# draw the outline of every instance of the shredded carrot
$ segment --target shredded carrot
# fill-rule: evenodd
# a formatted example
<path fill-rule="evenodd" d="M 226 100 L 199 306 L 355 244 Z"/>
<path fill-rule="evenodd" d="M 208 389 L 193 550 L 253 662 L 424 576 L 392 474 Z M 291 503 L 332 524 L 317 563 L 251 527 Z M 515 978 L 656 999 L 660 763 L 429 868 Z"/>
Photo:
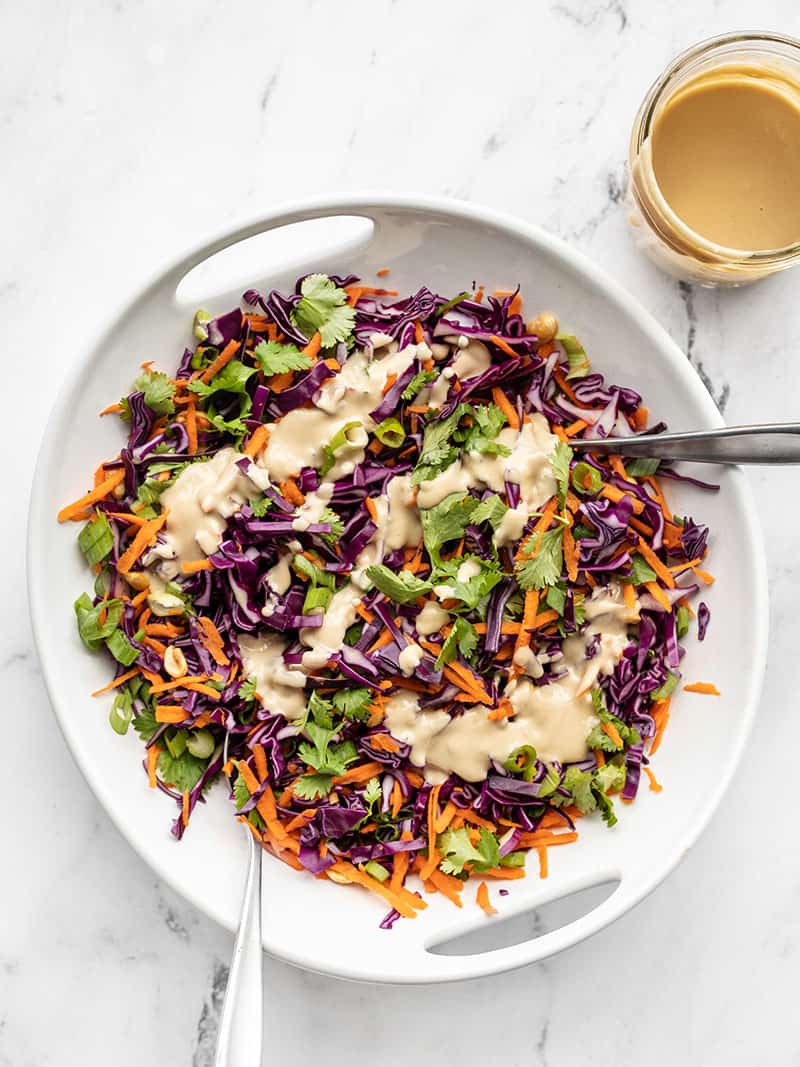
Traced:
<path fill-rule="evenodd" d="M 125 478 L 125 469 L 121 468 L 115 470 L 89 492 L 76 501 L 60 510 L 57 517 L 59 522 L 83 518 L 85 510 L 92 504 L 107 497 Z"/>
<path fill-rule="evenodd" d="M 335 873 L 350 881 L 360 885 L 383 897 L 401 916 L 408 918 L 415 917 L 417 908 L 426 906 L 425 902 L 416 897 L 408 891 L 401 888 L 395 891 L 370 876 L 348 862 L 340 860 L 329 869 Z"/>
<path fill-rule="evenodd" d="M 364 502 L 367 510 L 373 522 L 378 523 L 378 516 L 377 507 L 374 500 L 370 497 L 366 497 Z"/>
<path fill-rule="evenodd" d="M 322 341 L 320 333 L 316 332 L 307 345 L 303 348 L 302 352 L 307 356 L 313 360 L 316 360 L 322 345 Z"/>
<path fill-rule="evenodd" d="M 205 640 L 204 644 L 207 650 L 218 666 L 225 666 L 229 665 L 230 661 L 229 657 L 224 653 L 224 645 L 223 640 L 212 620 L 205 616 L 199 616 L 197 620 L 204 631 L 205 635 Z"/>
<path fill-rule="evenodd" d="M 505 698 L 500 700 L 497 707 L 488 712 L 487 718 L 492 721 L 497 721 L 511 717 L 517 712 L 509 699 Z"/>
<path fill-rule="evenodd" d="M 294 381 L 294 371 L 289 371 L 273 375 L 268 378 L 270 389 L 276 394 L 280 393 L 291 386 Z"/>
<path fill-rule="evenodd" d="M 648 544 L 639 535 L 638 540 L 639 550 L 644 559 L 651 567 L 666 587 L 671 589 L 675 587 L 675 579 L 666 566 Z"/>
<path fill-rule="evenodd" d="M 625 498 L 631 503 L 633 509 L 633 513 L 637 515 L 641 514 L 644 510 L 645 505 L 631 494 L 611 485 L 605 485 L 599 495 L 617 504 Z"/>
<path fill-rule="evenodd" d="M 523 617 L 521 621 L 519 634 L 515 645 L 514 654 L 530 645 L 532 627 L 538 610 L 539 596 L 539 592 L 532 589 L 526 591 L 525 595 Z"/>
<path fill-rule="evenodd" d="M 394 639 L 393 635 L 388 629 L 384 629 L 367 651 L 367 655 L 370 655 L 374 652 L 393 643 Z"/>
<path fill-rule="evenodd" d="M 540 518 L 535 525 L 529 537 L 526 542 L 526 547 L 525 551 L 527 552 L 527 545 L 533 538 L 537 538 L 532 555 L 533 558 L 537 557 L 543 543 L 543 539 L 542 534 L 547 531 L 557 510 L 558 504 L 557 500 L 554 496 L 545 507 Z"/>
<path fill-rule="evenodd" d="M 492 396 L 495 404 L 503 413 L 506 417 L 509 426 L 515 430 L 519 430 L 520 426 L 519 416 L 516 408 L 509 400 L 504 391 L 499 385 L 492 388 Z"/>
<path fill-rule="evenodd" d="M 188 826 L 189 816 L 189 807 L 190 795 L 188 790 L 184 790 L 182 797 L 182 805 L 181 820 L 184 827 Z"/>
<path fill-rule="evenodd" d="M 204 571 L 209 571 L 214 569 L 213 563 L 208 559 L 191 561 L 181 563 L 181 573 L 189 575 Z"/>
<path fill-rule="evenodd" d="M 201 381 L 206 384 L 210 383 L 213 378 L 231 361 L 240 347 L 239 342 L 231 340 L 217 357 L 212 362 L 200 377 Z"/>
<path fill-rule="evenodd" d="M 370 779 L 382 773 L 384 769 L 380 763 L 376 762 L 372 762 L 351 768 L 346 771 L 341 775 L 334 777 L 334 784 L 339 785 L 350 783 L 359 783 Z"/>
<path fill-rule="evenodd" d="M 644 586 L 667 613 L 673 609 L 669 599 L 659 585 L 654 582 L 647 582 Z"/>
<path fill-rule="evenodd" d="M 601 749 L 596 749 L 593 753 L 598 768 L 602 767 L 606 764 L 605 755 Z"/>
<path fill-rule="evenodd" d="M 688 684 L 683 686 L 684 691 L 698 694 L 720 696 L 720 692 L 713 683 L 700 682 Z"/>
<path fill-rule="evenodd" d="M 490 902 L 487 883 L 485 881 L 481 881 L 478 886 L 476 894 L 476 902 L 488 916 L 497 914 L 497 910 Z"/>
<path fill-rule="evenodd" d="M 390 373 L 387 377 L 382 391 L 384 396 L 390 390 L 397 380 L 398 375 L 395 373 Z"/>
<path fill-rule="evenodd" d="M 547 878 L 549 873 L 548 866 L 548 855 L 547 848 L 543 846 L 537 846 L 536 852 L 537 851 L 539 862 L 539 873 L 540 879 Z"/>
<path fill-rule="evenodd" d="M 564 428 L 565 437 L 573 437 L 579 433 L 589 425 L 584 419 L 578 419 Z"/>
<path fill-rule="evenodd" d="M 458 809 L 452 801 L 448 801 L 445 807 L 435 822 L 435 831 L 437 835 L 444 832 L 447 829 Z"/>
<path fill-rule="evenodd" d="M 130 545 L 120 558 L 117 564 L 118 573 L 124 574 L 128 573 L 133 565 L 139 557 L 155 540 L 158 532 L 166 522 L 169 512 L 166 508 L 162 513 L 146 523 L 139 529 Z"/>
<path fill-rule="evenodd" d="M 139 667 L 135 667 L 130 670 L 122 674 L 105 686 L 91 694 L 93 697 L 101 695 L 123 684 L 140 673 Z"/>
<path fill-rule="evenodd" d="M 156 705 L 155 718 L 158 723 L 176 723 L 183 722 L 189 715 L 181 705 Z"/>
<path fill-rule="evenodd" d="M 390 275 L 390 268 L 382 268 L 376 271 L 376 276 L 381 278 Z"/>
<path fill-rule="evenodd" d="M 695 566 L 693 569 L 694 573 L 706 584 L 712 584 L 715 580 L 714 576 L 703 570 Z"/>
<path fill-rule="evenodd" d="M 270 426 L 263 424 L 255 429 L 250 438 L 247 445 L 244 450 L 244 454 L 252 458 L 264 447 L 268 440 L 270 435 Z"/>
<path fill-rule="evenodd" d="M 567 570 L 567 575 L 570 582 L 576 583 L 579 566 L 579 548 L 569 527 L 565 527 L 563 535 L 563 549 L 565 565 Z"/>
<path fill-rule="evenodd" d="M 188 439 L 187 450 L 188 454 L 193 455 L 197 453 L 198 449 L 198 440 L 197 417 L 196 404 L 194 400 L 186 406 L 185 417 L 185 425 Z"/>
<path fill-rule="evenodd" d="M 491 878 L 502 880 L 517 880 L 525 877 L 525 872 L 522 868 L 501 867 L 489 869 L 485 871 L 481 871 L 481 876 Z"/>
<path fill-rule="evenodd" d="M 670 717 L 669 709 L 671 701 L 671 697 L 664 700 L 660 701 L 653 705 L 652 713 L 656 726 L 656 732 L 653 737 L 649 752 L 650 756 L 654 755 L 658 750 L 662 742 L 664 733 Z"/>
<path fill-rule="evenodd" d="M 623 583 L 623 596 L 625 605 L 630 611 L 634 611 L 637 606 L 637 602 L 636 593 L 633 585 L 630 581 Z"/>
<path fill-rule="evenodd" d="M 149 786 L 151 788 L 157 788 L 156 770 L 160 754 L 160 747 L 156 744 L 152 744 L 147 750 L 147 767 Z"/>
<path fill-rule="evenodd" d="M 402 807 L 403 803 L 403 794 L 401 789 L 397 780 L 395 779 L 393 783 L 390 800 L 392 816 L 396 818 L 398 813 Z"/>
<path fill-rule="evenodd" d="M 490 335 L 488 340 L 509 356 L 516 358 L 518 354 L 507 342 L 495 335 Z"/>
<path fill-rule="evenodd" d="M 495 824 L 491 821 L 479 815 L 470 809 L 461 809 L 459 813 L 465 821 L 480 827 L 493 831 L 496 829 Z"/>
<path fill-rule="evenodd" d="M 374 621 L 375 615 L 372 611 L 359 602 L 355 609 L 358 616 L 368 624 Z"/>
<path fill-rule="evenodd" d="M 618 749 L 624 748 L 622 739 L 615 725 L 611 722 L 605 722 L 601 724 L 601 729 L 610 739 Z"/>
<path fill-rule="evenodd" d="M 633 428 L 639 431 L 646 429 L 649 412 L 646 407 L 640 406 L 632 415 Z"/>
<path fill-rule="evenodd" d="M 393 869 L 390 883 L 390 887 L 393 892 L 397 892 L 402 886 L 406 876 L 409 867 L 411 855 L 408 851 L 404 851 L 395 854 L 393 861 Z M 410 831 L 402 831 L 400 839 L 402 841 L 412 840 L 412 835 Z"/>
<path fill-rule="evenodd" d="M 279 484 L 279 490 L 288 502 L 300 507 L 305 501 L 305 497 L 299 488 L 296 482 L 292 477 Z"/>
<path fill-rule="evenodd" d="M 428 850 L 428 857 L 419 875 L 424 879 L 430 878 L 439 861 L 439 857 L 436 847 L 436 833 L 435 826 L 438 815 L 438 798 L 441 786 L 435 785 L 431 789 L 428 799 L 427 816 Z"/>
<path fill-rule="evenodd" d="M 649 787 L 651 791 L 658 793 L 663 790 L 663 786 L 659 783 L 651 769 L 647 766 L 642 767 L 649 779 Z"/>
<path fill-rule="evenodd" d="M 533 621 L 532 628 L 534 630 L 543 628 L 549 623 L 554 621 L 560 617 L 558 612 L 552 609 L 547 610 L 538 614 Z"/>
<path fill-rule="evenodd" d="M 460 894 L 463 889 L 463 884 L 459 879 L 449 876 L 438 870 L 434 870 L 430 875 L 430 880 L 437 889 L 448 899 L 458 907 L 462 908 L 462 902 L 460 898 Z"/>

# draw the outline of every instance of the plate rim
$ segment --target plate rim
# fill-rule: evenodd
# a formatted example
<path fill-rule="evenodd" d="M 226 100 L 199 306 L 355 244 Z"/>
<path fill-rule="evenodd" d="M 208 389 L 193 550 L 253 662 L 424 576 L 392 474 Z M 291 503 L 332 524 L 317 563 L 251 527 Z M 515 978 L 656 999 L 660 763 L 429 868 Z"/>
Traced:
<path fill-rule="evenodd" d="M 95 358 L 100 343 L 144 296 L 171 275 L 188 271 L 198 254 L 211 255 L 210 246 L 233 244 L 279 220 L 304 213 L 313 218 L 345 213 L 369 216 L 369 210 L 399 210 L 442 214 L 456 220 L 483 223 L 548 252 L 595 287 L 604 298 L 623 308 L 658 351 L 659 356 L 673 366 L 710 426 L 724 426 L 723 418 L 680 348 L 652 313 L 620 283 L 580 251 L 534 223 L 494 209 L 454 198 L 366 192 L 334 196 L 320 196 L 279 203 L 274 209 L 218 231 L 155 273 L 126 300 L 118 302 L 87 341 L 85 349 L 67 368 L 42 433 L 31 487 L 26 538 L 26 568 L 29 612 L 36 649 L 50 705 L 71 756 L 93 794 L 120 833 L 152 871 L 184 899 L 230 931 L 231 923 L 197 894 L 176 883 L 170 872 L 137 845 L 125 822 L 104 799 L 104 791 L 89 759 L 84 757 L 63 711 L 53 664 L 54 653 L 47 649 L 40 622 L 46 606 L 42 585 L 45 578 L 36 563 L 43 546 L 49 509 L 44 492 L 45 475 L 55 446 L 54 428 L 63 418 L 71 396 Z M 613 893 L 597 922 L 592 922 L 592 912 L 561 930 L 575 929 L 552 952 L 572 946 L 618 919 L 651 893 L 673 870 L 702 835 L 719 806 L 743 758 L 757 712 L 765 674 L 769 626 L 769 608 L 766 550 L 750 487 L 741 468 L 732 467 L 728 486 L 743 516 L 744 545 L 754 571 L 756 598 L 749 613 L 752 622 L 750 683 L 743 697 L 737 737 L 726 773 L 717 779 L 697 817 L 653 876 L 642 879 L 635 892 L 626 894 L 613 906 Z M 406 978 L 386 977 L 343 963 L 336 971 L 305 953 L 271 953 L 284 961 L 318 973 L 351 980 L 408 984 L 469 979 L 517 968 L 543 958 L 535 938 L 517 945 L 473 956 L 449 957 L 462 965 L 446 975 L 409 974 Z"/>

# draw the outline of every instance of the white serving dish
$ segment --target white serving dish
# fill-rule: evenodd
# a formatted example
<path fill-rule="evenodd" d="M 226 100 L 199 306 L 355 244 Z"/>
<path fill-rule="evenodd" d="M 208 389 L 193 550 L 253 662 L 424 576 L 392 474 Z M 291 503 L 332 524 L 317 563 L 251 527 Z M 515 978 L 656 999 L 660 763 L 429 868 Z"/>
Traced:
<path fill-rule="evenodd" d="M 162 273 L 121 311 L 70 374 L 48 424 L 32 490 L 28 549 L 30 600 L 35 637 L 50 698 L 66 741 L 96 796 L 131 844 L 164 880 L 213 919 L 233 930 L 238 918 L 246 861 L 245 841 L 220 786 L 196 813 L 180 845 L 168 834 L 174 806 L 161 793 L 147 789 L 137 735 L 119 737 L 107 726 L 108 699 L 88 696 L 108 679 L 108 662 L 85 652 L 75 630 L 71 602 L 91 583 L 76 545 L 76 526 L 56 524 L 57 508 L 84 492 L 98 461 L 116 454 L 122 442 L 119 426 L 96 413 L 125 392 L 144 358 L 171 370 L 189 337 L 195 305 L 221 312 L 236 303 L 245 287 L 291 286 L 298 274 L 313 270 L 352 272 L 372 281 L 378 268 L 389 267 L 391 288 L 407 293 L 422 284 L 449 295 L 480 281 L 490 289 L 521 285 L 527 311 L 556 310 L 562 325 L 580 336 L 593 363 L 611 381 L 640 389 L 653 414 L 677 430 L 718 427 L 723 421 L 688 361 L 651 316 L 597 268 L 558 240 L 528 224 L 474 205 L 440 200 L 372 196 L 340 198 L 290 206 L 205 244 Z M 722 692 L 720 699 L 682 694 L 674 700 L 672 720 L 653 767 L 665 790 L 656 795 L 643 786 L 636 804 L 621 807 L 619 825 L 609 832 L 598 819 L 581 820 L 579 843 L 551 851 L 549 879 L 537 878 L 535 857 L 526 880 L 507 883 L 510 893 L 502 899 L 491 886 L 502 920 L 584 888 L 618 880 L 618 887 L 591 911 L 552 931 L 504 948 L 458 956 L 432 953 L 430 946 L 490 923 L 472 903 L 474 890 L 468 886 L 462 912 L 437 895 L 418 919 L 400 921 L 390 933 L 377 927 L 386 905 L 369 893 L 299 874 L 268 856 L 264 865 L 264 948 L 278 958 L 327 974 L 380 982 L 432 982 L 476 977 L 525 965 L 572 945 L 623 915 L 662 880 L 696 841 L 726 791 L 743 754 L 761 686 L 767 641 L 767 588 L 764 552 L 749 492 L 739 469 L 719 471 L 722 488 L 717 495 L 670 484 L 669 496 L 677 511 L 711 523 L 712 568 L 718 580 L 705 596 L 713 615 L 706 643 L 688 642 L 685 678 L 714 681 Z M 242 250 L 250 265 L 238 285 L 218 281 L 220 258 L 180 286 L 193 292 L 193 305 L 180 302 L 175 293 L 184 275 L 213 254 L 254 235 L 308 219 L 327 219 L 304 230 L 284 231 L 278 242 Z M 358 233 L 338 217 L 358 217 Z M 268 256 L 279 265 L 265 270 Z"/>

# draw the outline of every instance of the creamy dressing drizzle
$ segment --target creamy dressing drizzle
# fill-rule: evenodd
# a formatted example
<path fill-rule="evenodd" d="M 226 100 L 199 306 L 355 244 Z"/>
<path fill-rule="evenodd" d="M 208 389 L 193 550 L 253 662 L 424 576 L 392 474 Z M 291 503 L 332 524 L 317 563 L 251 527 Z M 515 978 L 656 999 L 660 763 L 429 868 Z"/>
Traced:
<path fill-rule="evenodd" d="M 354 441 L 337 453 L 336 465 L 329 475 L 331 481 L 353 470 L 355 465 L 363 460 L 367 434 L 376 426 L 368 414 L 380 404 L 388 375 L 401 375 L 417 357 L 424 359 L 431 355 L 427 345 L 411 345 L 399 352 L 394 341 L 388 347 L 377 349 L 373 360 L 366 351 L 357 351 L 346 360 L 338 374 L 325 381 L 315 397 L 314 406 L 299 408 L 290 412 L 273 426 L 267 446 L 262 455 L 262 461 L 272 480 L 279 483 L 296 474 L 305 466 L 320 467 L 324 459 L 323 448 L 348 422 L 359 421 L 364 431 L 362 439 Z"/>
<path fill-rule="evenodd" d="M 430 388 L 427 400 L 429 407 L 433 410 L 437 410 L 443 406 L 449 392 L 453 379 L 464 380 L 478 376 L 486 371 L 491 365 L 491 356 L 488 349 L 482 342 L 461 337 L 456 340 L 461 351 L 449 367 L 445 368 Z"/>
<path fill-rule="evenodd" d="M 287 667 L 282 659 L 286 644 L 275 634 L 268 633 L 264 635 L 238 634 L 237 639 L 246 677 L 253 677 L 256 682 L 256 690 L 263 699 L 264 705 L 272 712 L 284 715 L 289 720 L 300 719 L 305 712 L 306 700 L 304 689 L 306 678 L 304 672 Z"/>
<path fill-rule="evenodd" d="M 505 691 L 516 713 L 513 718 L 497 721 L 488 719 L 485 706 L 468 707 L 461 716 L 451 718 L 445 711 L 420 709 L 415 694 L 401 693 L 387 700 L 385 724 L 395 738 L 411 746 L 410 760 L 424 769 L 426 780 L 432 783 L 442 782 L 452 772 L 471 782 L 484 780 L 493 760 L 503 762 L 520 745 L 533 745 L 540 759 L 565 763 L 579 761 L 589 755 L 585 740 L 597 722 L 589 691 L 599 675 L 610 675 L 629 641 L 628 624 L 638 620 L 638 610 L 626 607 L 619 583 L 612 583 L 607 590 L 599 590 L 585 603 L 588 625 L 584 633 L 567 639 L 556 667 L 567 670 L 563 677 L 545 686 L 537 686 L 527 677 L 509 682 Z M 527 669 L 536 664 L 534 678 L 544 672 L 533 651 L 517 665 Z M 587 646 L 597 634 L 601 641 L 594 658 L 585 660 Z"/>
<path fill-rule="evenodd" d="M 439 475 L 419 486 L 418 506 L 426 509 L 434 506 L 454 492 L 464 493 L 473 488 L 488 489 L 497 493 L 503 492 L 506 480 L 520 486 L 520 506 L 513 510 L 523 526 L 529 515 L 554 494 L 556 486 L 550 458 L 558 440 L 550 433 L 547 421 L 541 413 L 536 413 L 524 424 L 519 432 L 508 426 L 499 432 L 497 440 L 511 450 L 511 455 L 497 456 L 470 453 L 455 461 Z M 506 529 L 507 536 L 514 520 L 510 520 Z"/>
<path fill-rule="evenodd" d="M 321 627 L 303 628 L 299 631 L 299 639 L 309 650 L 302 655 L 302 666 L 311 671 L 322 668 L 332 655 L 341 649 L 346 631 L 356 620 L 356 608 L 363 594 L 362 590 L 350 582 L 334 594 L 324 614 Z"/>

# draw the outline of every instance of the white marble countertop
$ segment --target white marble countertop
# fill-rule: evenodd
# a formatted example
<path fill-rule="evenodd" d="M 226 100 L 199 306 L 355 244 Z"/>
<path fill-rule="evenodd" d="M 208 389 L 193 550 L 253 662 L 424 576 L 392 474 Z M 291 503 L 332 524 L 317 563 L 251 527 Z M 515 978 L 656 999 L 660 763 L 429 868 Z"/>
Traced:
<path fill-rule="evenodd" d="M 3 558 L 6 562 L 0 665 L 5 715 L 0 834 L 0 1067 L 210 1065 L 232 939 L 160 884 L 110 824 L 75 768 L 52 719 L 29 634 L 21 553 L 29 487 L 38 440 L 62 375 L 107 311 L 198 238 L 291 197 L 366 188 L 454 195 L 493 205 L 539 223 L 588 253 L 648 306 L 683 348 L 730 421 L 796 419 L 800 408 L 798 275 L 789 273 L 742 292 L 711 292 L 676 284 L 640 258 L 629 240 L 620 199 L 628 131 L 640 97 L 670 57 L 696 39 L 758 21 L 782 32 L 800 34 L 796 3 L 701 0 L 680 7 L 643 0 L 562 0 L 550 3 L 391 3 L 254 2 L 162 4 L 151 0 L 33 0 L 3 7 L 0 118 L 2 140 L 0 315 L 4 328 Z M 767 682 L 750 752 L 723 808 L 682 866 L 634 912 L 584 945 L 517 974 L 436 989 L 367 987 L 326 980 L 267 959 L 267 1062 L 346 1064 L 367 1057 L 389 1067 L 442 1057 L 468 1066 L 501 1056 L 505 1064 L 562 1067 L 581 1064 L 798 1064 L 800 1036 L 793 1014 L 800 969 L 800 855 L 794 843 L 796 661 L 800 628 L 795 620 L 796 530 L 782 508 L 793 472 L 757 470 L 751 475 L 770 558 L 772 634 Z"/>

